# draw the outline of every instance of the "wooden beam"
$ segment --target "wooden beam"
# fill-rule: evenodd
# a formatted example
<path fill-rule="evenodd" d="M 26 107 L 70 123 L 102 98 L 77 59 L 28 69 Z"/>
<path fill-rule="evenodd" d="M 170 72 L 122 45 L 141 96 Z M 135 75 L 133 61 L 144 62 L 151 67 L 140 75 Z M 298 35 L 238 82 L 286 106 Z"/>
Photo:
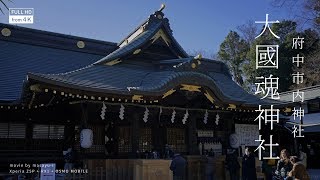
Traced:
<path fill-rule="evenodd" d="M 154 43 L 157 39 L 162 38 L 166 44 L 167 46 L 171 46 L 169 44 L 171 43 L 170 39 L 167 37 L 162 29 L 161 29 L 150 39 L 153 39 L 152 43 Z"/>
<path fill-rule="evenodd" d="M 143 96 L 141 95 L 133 95 L 132 98 L 132 100 L 136 100 L 140 101 L 143 100 Z"/>
<path fill-rule="evenodd" d="M 42 92 L 42 89 L 40 88 L 40 84 L 35 84 L 30 86 L 30 90 L 34 92 Z"/>
<path fill-rule="evenodd" d="M 236 105 L 232 104 L 229 104 L 228 108 L 232 109 L 236 109 Z"/>
<path fill-rule="evenodd" d="M 201 92 L 201 89 L 200 91 L 201 86 L 191 85 L 185 84 L 181 84 L 182 88 L 181 86 L 180 90 L 184 90 L 192 92 Z"/>
<path fill-rule="evenodd" d="M 177 90 L 171 89 L 170 90 L 163 94 L 162 100 L 163 99 L 172 94 Z"/>
<path fill-rule="evenodd" d="M 214 103 L 214 99 L 207 90 L 204 94 L 208 100 L 212 103 Z"/>

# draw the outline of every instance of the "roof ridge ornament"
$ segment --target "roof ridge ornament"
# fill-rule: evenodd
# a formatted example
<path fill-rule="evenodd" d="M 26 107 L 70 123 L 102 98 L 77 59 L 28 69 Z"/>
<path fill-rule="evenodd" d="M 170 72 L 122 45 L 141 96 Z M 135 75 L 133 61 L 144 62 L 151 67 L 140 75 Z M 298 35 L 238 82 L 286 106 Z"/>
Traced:
<path fill-rule="evenodd" d="M 162 3 L 160 9 L 157 11 L 162 12 L 162 10 L 164 10 L 166 6 L 164 3 Z"/>
<path fill-rule="evenodd" d="M 198 55 L 193 58 L 194 60 L 192 64 L 191 63 L 191 67 L 194 69 L 198 67 L 197 66 L 201 64 L 201 61 L 200 61 L 202 58 L 202 56 L 200 52 Z"/>
<path fill-rule="evenodd" d="M 164 15 L 163 11 L 162 13 L 163 8 L 164 10 L 166 6 L 164 5 L 166 4 L 161 4 L 161 6 L 159 10 L 158 10 L 153 14 L 155 18 L 156 16 L 157 19 L 161 19 L 159 20 L 163 19 Z"/>
<path fill-rule="evenodd" d="M 194 57 L 195 60 L 199 60 L 202 59 L 202 54 L 199 53 L 198 55 Z"/>

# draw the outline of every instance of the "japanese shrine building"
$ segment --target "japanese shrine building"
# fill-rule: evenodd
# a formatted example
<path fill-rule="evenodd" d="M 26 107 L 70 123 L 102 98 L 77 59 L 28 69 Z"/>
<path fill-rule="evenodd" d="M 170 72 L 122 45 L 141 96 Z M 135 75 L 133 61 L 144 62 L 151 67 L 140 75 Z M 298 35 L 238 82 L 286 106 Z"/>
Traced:
<path fill-rule="evenodd" d="M 229 145 L 229 135 L 234 132 L 234 124 L 253 124 L 257 114 L 255 110 L 259 105 L 270 106 L 270 103 L 248 93 L 234 82 L 225 64 L 219 61 L 203 58 L 199 55 L 195 57 L 188 55 L 175 39 L 168 20 L 160 9 L 153 14 L 122 41 L 118 43 L 108 42 L 61 34 L 26 28 L 4 24 L 0 24 L 0 118 L 0 159 L 9 162 L 25 160 L 30 161 L 44 162 L 49 160 L 62 161 L 62 151 L 71 146 L 78 150 L 84 159 L 97 158 L 136 158 L 138 152 L 150 151 L 154 149 L 162 153 L 167 143 L 174 151 L 187 155 L 199 155 L 199 142 L 206 143 L 208 147 L 213 148 L 217 155 L 224 154 Z M 86 128 L 93 130 L 93 145 L 86 149 L 80 147 L 80 130 Z"/>

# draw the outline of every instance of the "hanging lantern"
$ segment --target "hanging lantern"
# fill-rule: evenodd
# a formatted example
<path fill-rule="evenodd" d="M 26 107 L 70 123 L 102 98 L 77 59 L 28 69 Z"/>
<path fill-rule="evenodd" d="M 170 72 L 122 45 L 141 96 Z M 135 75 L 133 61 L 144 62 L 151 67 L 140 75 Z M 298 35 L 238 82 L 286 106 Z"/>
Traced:
<path fill-rule="evenodd" d="M 93 131 L 90 129 L 82 129 L 81 133 L 80 134 L 80 144 L 82 148 L 90 148 L 92 146 L 93 142 Z"/>

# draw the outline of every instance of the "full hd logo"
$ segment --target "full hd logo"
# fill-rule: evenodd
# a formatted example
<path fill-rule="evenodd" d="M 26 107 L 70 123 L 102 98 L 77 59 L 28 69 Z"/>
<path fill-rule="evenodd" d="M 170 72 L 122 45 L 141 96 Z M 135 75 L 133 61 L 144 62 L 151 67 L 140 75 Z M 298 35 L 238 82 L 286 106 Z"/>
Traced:
<path fill-rule="evenodd" d="M 33 24 L 34 9 L 32 8 L 10 8 L 9 11 L 9 24 Z"/>

